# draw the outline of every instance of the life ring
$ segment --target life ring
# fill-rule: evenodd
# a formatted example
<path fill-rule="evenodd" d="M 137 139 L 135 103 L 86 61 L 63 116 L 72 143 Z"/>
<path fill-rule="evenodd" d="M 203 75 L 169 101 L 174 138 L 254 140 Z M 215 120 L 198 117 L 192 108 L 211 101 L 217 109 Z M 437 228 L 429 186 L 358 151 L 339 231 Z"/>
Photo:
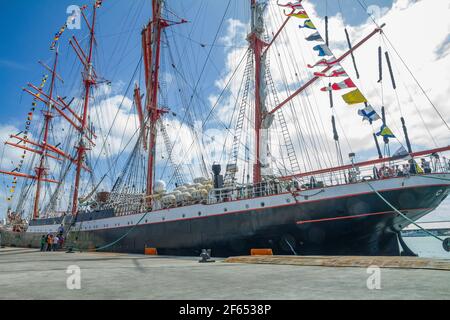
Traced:
<path fill-rule="evenodd" d="M 394 176 L 394 172 L 392 168 L 385 166 L 384 166 L 380 168 L 378 172 L 380 179 L 385 179 Z"/>

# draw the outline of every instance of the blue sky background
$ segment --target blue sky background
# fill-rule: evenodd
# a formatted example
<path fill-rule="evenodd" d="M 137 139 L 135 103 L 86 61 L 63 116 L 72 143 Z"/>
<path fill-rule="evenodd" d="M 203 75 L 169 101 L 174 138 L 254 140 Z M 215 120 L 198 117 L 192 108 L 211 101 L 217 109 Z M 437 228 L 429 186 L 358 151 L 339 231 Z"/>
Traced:
<path fill-rule="evenodd" d="M 53 35 L 67 18 L 66 9 L 70 4 L 83 5 L 90 1 L 60 0 L 41 0 L 37 1 L 29 0 L 20 1 L 8 0 L 0 0 L 2 10 L 0 24 L 0 73 L 2 104 L 0 108 L 0 118 L 3 123 L 16 123 L 23 120 L 23 115 L 28 109 L 28 103 L 21 107 L 22 88 L 27 82 L 32 81 L 38 82 L 42 73 L 42 69 L 37 61 L 50 59 L 52 55 L 48 49 Z M 140 53 L 139 38 L 139 30 L 149 18 L 151 13 L 151 0 L 104 0 L 104 6 L 99 15 L 99 23 L 101 27 L 98 37 L 106 53 L 116 44 L 117 36 L 109 36 L 123 32 L 121 22 L 129 13 L 136 17 L 134 25 L 135 31 L 133 40 L 133 33 L 127 32 L 126 37 L 131 36 L 130 44 L 126 50 L 132 50 L 129 57 L 133 62 Z M 213 39 L 217 22 L 221 17 L 228 1 L 206 0 L 175 0 L 169 2 L 171 7 L 182 16 L 191 21 L 195 18 L 200 2 L 208 8 L 201 17 L 204 27 L 195 34 L 195 40 L 211 43 Z M 342 0 L 343 10 L 348 23 L 354 25 L 366 20 L 367 16 L 361 14 L 361 9 L 354 0 Z M 248 19 L 248 15 L 236 7 L 242 0 L 233 0 L 229 16 L 238 19 Z M 116 76 L 117 80 L 127 81 L 132 70 L 125 65 Z M 375 4 L 381 6 L 392 6 L 392 0 L 367 0 L 366 5 Z M 214 50 L 214 60 L 220 65 L 224 60 L 223 50 Z M 315 1 L 319 15 L 325 15 L 326 1 Z M 333 15 L 338 11 L 338 7 L 334 1 L 329 1 L 329 14 Z M 135 16 L 135 11 L 138 7 L 143 9 Z M 62 41 L 67 41 L 66 35 Z M 76 36 L 81 32 L 75 31 Z M 120 59 L 116 56 L 112 58 Z"/>
<path fill-rule="evenodd" d="M 67 19 L 66 8 L 70 5 L 89 4 L 93 1 L 61 0 L 46 0 L 32 1 L 0 0 L 2 10 L 0 22 L 0 92 L 2 99 L 0 107 L 0 126 L 9 124 L 22 129 L 25 116 L 30 107 L 31 99 L 21 90 L 29 82 L 39 84 L 43 72 L 42 68 L 36 61 L 41 60 L 51 63 L 52 53 L 49 49 L 53 36 Z M 114 83 L 127 84 L 141 55 L 140 34 L 143 25 L 148 22 L 151 14 L 151 0 L 104 0 L 103 8 L 99 12 L 97 41 L 101 42 L 100 60 L 97 68 L 100 74 Z M 229 1 L 222 0 L 169 0 L 168 4 L 171 10 L 187 20 L 196 22 L 176 27 L 176 32 L 185 34 L 192 33 L 191 39 L 200 43 L 209 44 L 213 42 L 217 26 Z M 200 91 L 206 96 L 216 94 L 218 90 L 213 84 L 220 76 L 220 67 L 224 65 L 226 53 L 223 47 L 218 46 L 213 48 L 208 68 L 202 79 Z M 61 40 L 61 63 L 60 72 L 63 76 L 71 73 L 76 60 L 68 48 L 67 42 L 70 35 L 76 35 L 81 41 L 85 31 L 66 31 Z M 341 0 L 345 21 L 349 25 L 359 25 L 368 19 L 356 0 Z M 232 18 L 247 22 L 250 14 L 242 8 L 248 8 L 248 4 L 242 5 L 244 0 L 232 0 L 227 18 Z M 316 11 L 320 16 L 337 14 L 339 8 L 336 1 L 311 0 L 316 6 Z M 210 49 L 198 46 L 193 49 L 198 56 L 195 67 L 197 75 Z M 377 5 L 381 7 L 392 7 L 392 0 L 364 0 L 365 5 Z M 218 36 L 223 36 L 226 30 L 225 24 Z M 1 189 L 6 187 L 0 184 Z"/>

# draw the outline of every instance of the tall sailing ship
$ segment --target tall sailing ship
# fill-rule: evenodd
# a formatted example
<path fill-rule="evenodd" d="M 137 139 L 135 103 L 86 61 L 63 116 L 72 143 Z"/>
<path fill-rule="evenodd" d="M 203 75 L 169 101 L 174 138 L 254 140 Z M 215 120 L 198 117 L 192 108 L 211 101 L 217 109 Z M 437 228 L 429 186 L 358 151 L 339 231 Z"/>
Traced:
<path fill-rule="evenodd" d="M 13 180 L 8 186 L 8 224 L 1 231 L 3 244 L 36 247 L 43 234 L 56 233 L 63 226 L 67 244 L 73 248 L 142 253 L 147 246 L 166 254 L 197 254 L 203 249 L 211 249 L 214 255 L 248 254 L 250 248 L 272 248 L 275 253 L 292 254 L 395 255 L 408 252 L 399 231 L 437 208 L 448 195 L 450 188 L 450 164 L 445 157 L 448 146 L 422 151 L 409 140 L 406 118 L 388 118 L 390 106 L 370 104 L 360 87 L 362 83 L 355 52 L 376 36 L 381 40 L 377 57 L 380 93 L 397 90 L 391 44 L 381 25 L 374 23 L 373 31 L 357 42 L 352 42 L 348 28 L 344 29 L 348 47 L 340 56 L 330 51 L 332 30 L 326 15 L 323 27 L 317 28 L 307 9 L 307 1 L 281 2 L 262 0 L 238 1 L 234 10 L 249 15 L 249 31 L 244 49 L 237 40 L 233 44 L 243 56 L 228 63 L 233 69 L 221 85 L 221 93 L 213 97 L 202 95 L 205 66 L 196 75 L 189 63 L 189 46 L 197 45 L 207 52 L 205 63 L 207 65 L 231 7 L 229 0 L 212 45 L 195 41 L 193 22 L 174 10 L 169 0 L 152 0 L 151 19 L 141 32 L 142 47 L 141 56 L 123 98 L 134 97 L 128 115 L 136 130 L 127 141 L 114 139 L 110 133 L 120 125 L 126 137 L 127 125 L 116 121 L 117 117 L 99 112 L 102 94 L 109 93 L 114 83 L 98 70 L 102 37 L 97 36 L 99 14 L 110 3 L 98 0 L 92 4 L 78 8 L 54 37 L 51 63 L 40 62 L 45 73 L 40 86 L 30 83 L 24 89 L 32 98 L 32 106 L 24 130 L 11 135 L 6 145 L 20 150 L 21 158 L 13 170 L 0 172 Z M 340 108 L 359 121 L 361 135 L 366 132 L 377 158 L 360 162 L 355 152 L 343 157 L 342 137 L 346 133 L 339 120 Z M 87 31 L 86 37 L 71 36 L 67 47 L 80 62 L 81 85 L 76 96 L 58 68 L 61 63 L 62 39 L 78 17 Z M 204 139 L 210 122 L 212 127 L 228 137 L 222 144 L 211 136 L 207 147 Z M 299 66 L 299 47 L 317 60 Z M 176 155 L 182 137 L 190 142 L 181 158 Z M 398 119 L 401 124 L 401 133 L 389 129 Z M 207 154 L 212 145 L 223 151 Z M 345 59 L 350 59 L 352 70 L 343 66 Z M 205 9 L 201 4 L 193 20 Z M 391 154 L 391 146 L 398 146 L 398 151 Z M 293 26 L 298 30 L 294 33 L 286 31 Z M 444 126 L 449 127 L 436 108 Z M 77 78 L 75 71 L 67 77 Z"/>

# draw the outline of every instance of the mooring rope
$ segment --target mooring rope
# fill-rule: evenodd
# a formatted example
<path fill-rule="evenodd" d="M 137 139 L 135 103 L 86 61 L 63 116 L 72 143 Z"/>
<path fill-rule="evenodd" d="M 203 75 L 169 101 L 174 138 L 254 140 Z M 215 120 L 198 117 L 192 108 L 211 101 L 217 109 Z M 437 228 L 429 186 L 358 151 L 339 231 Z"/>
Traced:
<path fill-rule="evenodd" d="M 369 187 L 373 190 L 376 195 L 381 199 L 392 209 L 406 220 L 415 226 L 429 235 L 435 238 L 441 242 L 444 242 L 445 240 L 433 234 L 433 233 L 422 227 L 413 220 L 408 217 L 400 211 L 395 207 L 385 198 L 367 181 L 365 181 Z M 98 251 L 103 250 L 112 246 L 119 242 L 123 239 L 127 237 L 145 218 L 149 212 L 146 212 L 136 224 L 128 231 L 120 237 L 114 241 L 110 243 L 95 249 L 85 250 L 89 252 L 94 252 Z M 442 180 L 450 181 L 450 179 L 443 178 L 439 178 L 427 176 L 420 176 L 426 178 Z M 289 242 L 285 240 L 285 241 L 289 246 L 294 253 L 296 254 Z M 71 247 L 72 250 L 82 251 L 81 249 Z"/>
<path fill-rule="evenodd" d="M 366 180 L 366 182 L 371 189 L 390 207 L 397 213 L 403 217 L 405 219 L 426 233 L 431 236 L 442 242 L 445 241 L 432 233 L 426 229 L 422 227 L 414 221 L 408 217 L 396 208 L 386 199 L 368 182 Z"/>
<path fill-rule="evenodd" d="M 450 181 L 450 179 L 446 178 L 441 178 L 437 177 L 427 176 L 426 175 L 422 176 L 419 175 L 418 177 L 426 178 L 431 179 L 446 181 Z"/>
<path fill-rule="evenodd" d="M 144 219 L 149 213 L 150 212 L 146 212 L 138 222 L 128 231 L 120 237 L 114 241 L 98 248 L 92 249 L 88 249 L 84 251 L 90 252 L 94 252 L 98 251 L 103 250 L 112 246 L 119 242 L 123 239 L 127 237 Z M 76 250 L 81 252 L 83 250 L 82 249 L 74 247 L 69 247 L 69 250 Z"/>
<path fill-rule="evenodd" d="M 294 255 L 297 256 L 297 254 L 290 242 L 285 238 L 284 239 L 286 243 L 290 248 Z"/>

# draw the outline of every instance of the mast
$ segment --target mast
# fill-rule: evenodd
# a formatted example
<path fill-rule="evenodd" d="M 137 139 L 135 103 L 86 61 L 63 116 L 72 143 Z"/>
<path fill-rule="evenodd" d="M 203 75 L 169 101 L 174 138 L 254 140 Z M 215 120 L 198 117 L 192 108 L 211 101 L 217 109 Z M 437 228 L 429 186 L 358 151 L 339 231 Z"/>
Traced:
<path fill-rule="evenodd" d="M 74 189 L 72 205 L 72 214 L 76 216 L 78 209 L 78 200 L 81 171 L 83 167 L 84 158 L 87 150 L 85 138 L 86 137 L 88 114 L 89 109 L 90 91 L 95 82 L 92 60 L 93 50 L 95 38 L 95 28 L 97 4 L 93 4 L 93 14 L 91 26 L 87 25 L 90 29 L 90 35 L 89 52 L 86 60 L 84 77 L 85 95 L 84 99 L 83 112 L 81 118 L 81 137 L 77 149 L 77 153 L 75 161 L 76 169 Z"/>
<path fill-rule="evenodd" d="M 143 129 L 144 135 L 149 135 L 148 144 L 148 161 L 147 165 L 146 194 L 148 200 L 147 205 L 151 204 L 151 196 L 153 192 L 154 173 L 155 171 L 157 124 L 162 115 L 169 111 L 164 108 L 160 108 L 158 104 L 159 74 L 160 69 L 161 47 L 161 40 L 163 29 L 175 25 L 187 23 L 187 20 L 181 18 L 179 22 L 168 21 L 162 17 L 162 8 L 164 4 L 164 0 L 152 0 L 152 19 L 147 27 L 142 31 L 142 38 L 146 83 L 146 107 L 148 118 L 147 117 L 148 124 Z"/>
<path fill-rule="evenodd" d="M 149 77 L 147 87 L 147 107 L 149 118 L 149 135 L 148 159 L 147 182 L 146 196 L 151 196 L 153 193 L 153 185 L 155 166 L 156 142 L 156 133 L 157 135 L 156 123 L 160 116 L 160 113 L 158 109 L 158 95 L 159 73 L 161 49 L 161 41 L 162 29 L 168 25 L 161 18 L 161 11 L 164 0 L 152 0 L 152 20 L 150 24 L 152 29 L 150 36 L 155 38 L 150 40 L 152 41 L 152 48 L 150 48 L 151 69 L 149 73 Z M 154 61 L 152 62 L 152 52 L 154 52 Z"/>
<path fill-rule="evenodd" d="M 261 182 L 262 178 L 261 169 L 263 156 L 261 151 L 267 146 L 266 135 L 262 136 L 262 129 L 269 129 L 265 126 L 263 127 L 264 114 L 266 113 L 265 102 L 265 88 L 263 81 L 265 78 L 265 55 L 262 54 L 263 50 L 268 44 L 261 39 L 264 32 L 264 19 L 263 15 L 267 4 L 264 2 L 259 2 L 256 0 L 250 0 L 252 12 L 251 15 L 251 32 L 248 38 L 254 55 L 255 67 L 255 112 L 254 116 L 255 144 L 255 162 L 253 166 L 253 182 L 256 184 Z"/>
<path fill-rule="evenodd" d="M 48 142 L 48 136 L 50 123 L 53 117 L 52 111 L 53 105 L 53 92 L 55 81 L 57 64 L 58 62 L 58 51 L 56 48 L 54 63 L 52 71 L 51 84 L 50 86 L 49 97 L 47 105 L 47 110 L 43 112 L 44 114 L 44 131 L 42 145 L 41 144 L 42 153 L 40 157 L 39 167 L 35 168 L 36 172 L 36 180 L 37 180 L 35 197 L 34 202 L 33 219 L 39 219 L 39 205 L 41 186 L 42 179 L 46 175 L 45 160 L 47 156 Z"/>

